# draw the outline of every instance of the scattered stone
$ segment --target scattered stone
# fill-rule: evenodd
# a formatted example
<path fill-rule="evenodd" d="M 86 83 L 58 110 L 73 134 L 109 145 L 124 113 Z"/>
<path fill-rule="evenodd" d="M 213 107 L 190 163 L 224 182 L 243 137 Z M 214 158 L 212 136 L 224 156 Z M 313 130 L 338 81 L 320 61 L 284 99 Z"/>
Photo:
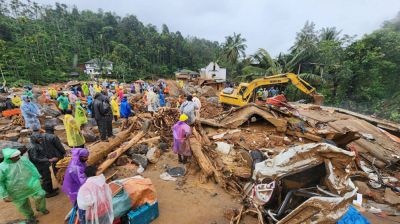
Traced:
<path fill-rule="evenodd" d="M 127 164 L 128 162 L 129 164 L 129 160 L 127 156 L 125 155 L 120 156 L 116 161 L 115 164 L 118 166 L 122 166 Z"/>
<path fill-rule="evenodd" d="M 133 163 L 144 168 L 145 169 L 147 167 L 148 163 L 147 157 L 143 155 L 139 154 L 132 154 L 131 157 Z"/>
<path fill-rule="evenodd" d="M 165 152 L 168 151 L 169 146 L 168 143 L 162 142 L 159 143 L 159 149 L 160 147 L 161 151 Z"/>
<path fill-rule="evenodd" d="M 159 158 L 161 155 L 161 150 L 157 148 L 153 147 L 155 148 L 148 149 L 150 150 L 146 153 L 146 156 L 150 163 L 156 163 L 159 159 Z"/>
<path fill-rule="evenodd" d="M 65 130 L 65 129 L 64 125 L 58 125 L 54 127 L 55 131 L 61 131 Z"/>
<path fill-rule="evenodd" d="M 97 140 L 97 136 L 94 133 L 94 132 L 89 129 L 84 129 L 81 131 L 87 143 L 88 142 L 95 142 Z"/>

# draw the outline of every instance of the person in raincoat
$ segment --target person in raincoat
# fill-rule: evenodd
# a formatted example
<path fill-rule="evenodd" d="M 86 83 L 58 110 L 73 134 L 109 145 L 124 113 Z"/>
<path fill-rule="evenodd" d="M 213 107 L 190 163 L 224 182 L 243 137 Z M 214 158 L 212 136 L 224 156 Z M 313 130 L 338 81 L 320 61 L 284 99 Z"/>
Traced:
<path fill-rule="evenodd" d="M 90 92 L 89 89 L 88 85 L 86 84 L 88 83 L 83 83 L 82 85 L 82 89 L 84 96 L 88 96 Z"/>
<path fill-rule="evenodd" d="M 188 97 L 187 95 L 187 100 L 180 106 L 180 110 L 181 114 L 186 114 L 188 117 L 189 118 L 187 122 L 190 125 L 194 124 L 196 119 L 195 112 L 198 108 L 197 104 L 192 101 L 193 97 L 190 95 Z"/>
<path fill-rule="evenodd" d="M 149 112 L 153 113 L 155 111 L 154 106 L 156 99 L 155 100 L 156 95 L 151 88 L 149 88 L 147 93 L 146 96 L 146 101 L 148 109 L 148 113 Z"/>
<path fill-rule="evenodd" d="M 31 102 L 31 98 L 27 96 L 24 96 L 24 100 L 21 107 L 21 112 L 25 122 L 25 127 L 34 130 L 39 130 L 41 127 L 38 117 L 41 116 L 41 113 L 38 107 L 35 103 Z"/>
<path fill-rule="evenodd" d="M 136 92 L 135 88 L 135 84 L 133 83 L 131 83 L 130 86 L 130 92 L 133 94 L 137 93 Z"/>
<path fill-rule="evenodd" d="M 68 94 L 69 103 L 71 106 L 71 108 L 74 108 L 75 107 L 75 103 L 76 103 L 78 99 L 76 94 L 72 91 L 71 90 Z"/>
<path fill-rule="evenodd" d="M 118 93 L 119 101 L 123 101 L 122 100 L 124 96 L 124 92 L 122 86 L 118 89 L 120 90 L 116 93 Z"/>
<path fill-rule="evenodd" d="M 33 94 L 30 88 L 26 88 L 26 89 L 23 94 L 24 95 L 31 98 L 32 99 L 33 98 Z"/>
<path fill-rule="evenodd" d="M 89 87 L 89 92 L 91 96 L 94 96 L 95 92 L 93 85 L 94 84 L 90 84 Z"/>
<path fill-rule="evenodd" d="M 78 192 L 80 187 L 85 183 L 87 178 L 84 172 L 87 166 L 86 162 L 87 162 L 89 155 L 89 151 L 85 148 L 75 148 L 71 150 L 71 160 L 66 170 L 62 186 L 62 191 L 69 197 L 71 204 L 75 207 L 76 205 Z M 81 223 L 85 223 L 84 218 L 85 211 L 81 210 L 78 210 Z"/>
<path fill-rule="evenodd" d="M 52 88 L 48 88 L 48 92 L 50 96 L 51 99 L 57 99 L 57 92 L 54 88 L 50 87 Z"/>
<path fill-rule="evenodd" d="M 63 121 L 66 132 L 68 145 L 72 148 L 83 148 L 85 143 L 85 139 L 80 130 L 80 126 L 77 121 L 76 121 L 72 115 L 72 111 L 71 110 L 67 110 Z"/>
<path fill-rule="evenodd" d="M 87 123 L 88 121 L 85 110 L 81 105 L 81 101 L 79 99 L 76 103 L 75 108 L 75 119 L 78 125 L 81 126 Z"/>
<path fill-rule="evenodd" d="M 91 95 L 89 95 L 87 99 L 87 112 L 91 117 L 92 113 L 92 111 L 93 110 L 89 109 L 93 107 L 92 103 L 93 105 L 93 99 Z"/>
<path fill-rule="evenodd" d="M 15 94 L 13 94 L 13 96 L 11 100 L 12 104 L 16 107 L 18 108 L 22 105 L 22 101 L 21 97 L 20 97 Z"/>
<path fill-rule="evenodd" d="M 72 156 L 71 160 L 66 170 L 62 186 L 62 190 L 69 198 L 72 204 L 75 205 L 78 191 L 81 185 L 86 182 L 86 177 L 84 171 L 87 165 L 86 162 L 89 156 L 89 151 L 85 148 L 74 148 L 71 150 Z"/>
<path fill-rule="evenodd" d="M 178 155 L 178 159 L 179 163 L 186 163 L 188 158 L 191 156 L 191 151 L 190 147 L 189 138 L 191 134 L 191 130 L 190 126 L 186 123 L 188 120 L 188 116 L 185 114 L 181 114 L 179 120 L 172 128 L 173 132 L 173 152 Z"/>
<path fill-rule="evenodd" d="M 49 151 L 50 149 L 44 147 L 43 143 L 44 139 L 40 133 L 33 133 L 31 136 L 31 143 L 28 151 L 30 159 L 35 166 L 39 172 L 42 178 L 42 187 L 46 192 L 46 197 L 48 198 L 56 196 L 58 194 L 57 190 L 53 189 L 51 173 L 49 168 L 51 164 L 56 162 L 59 159 L 56 157 L 51 157 Z"/>
<path fill-rule="evenodd" d="M 37 222 L 29 200 L 30 196 L 34 201 L 36 210 L 44 214 L 48 214 L 50 212 L 46 209 L 45 192 L 42 188 L 40 182 L 40 175 L 38 171 L 26 156 L 20 156 L 21 152 L 19 150 L 8 148 L 4 148 L 2 152 L 4 156 L 4 161 L 0 165 L 0 197 L 4 200 L 12 200 L 13 204 L 17 207 L 18 211 L 24 215 L 28 220 L 28 224 Z"/>
<path fill-rule="evenodd" d="M 115 121 L 117 121 L 118 120 L 120 116 L 120 112 L 118 104 L 116 100 L 116 97 L 114 96 L 111 97 L 111 103 L 110 101 L 113 116 Z"/>
<path fill-rule="evenodd" d="M 200 99 L 197 96 L 195 92 L 193 95 L 193 97 L 192 101 L 197 105 L 197 109 L 195 111 L 196 119 L 199 119 L 200 117 L 200 115 L 201 105 L 202 107 Z"/>
<path fill-rule="evenodd" d="M 96 176 L 96 172 L 97 168 L 93 166 L 88 166 L 85 170 L 85 174 L 87 178 L 86 182 L 81 186 L 78 192 L 77 199 L 77 203 L 80 210 L 85 210 L 85 224 L 111 224 L 114 218 L 112 202 L 112 192 L 109 186 L 106 182 L 106 177 L 102 174 Z"/>
<path fill-rule="evenodd" d="M 123 126 L 124 129 L 127 128 L 128 121 L 129 115 L 130 117 L 132 113 L 131 111 L 131 107 L 127 99 L 127 96 L 124 96 L 123 100 L 121 101 L 120 108 L 120 117 L 124 119 Z"/>
<path fill-rule="evenodd" d="M 66 97 L 66 93 L 64 93 L 58 97 L 57 100 L 57 101 L 59 104 L 58 106 L 62 113 L 62 114 L 66 114 L 65 113 L 68 108 L 69 104 L 69 100 L 67 96 Z"/>
<path fill-rule="evenodd" d="M 159 93 L 159 103 L 160 107 L 165 107 L 166 103 L 165 101 L 165 97 L 163 93 L 164 92 L 160 90 Z"/>

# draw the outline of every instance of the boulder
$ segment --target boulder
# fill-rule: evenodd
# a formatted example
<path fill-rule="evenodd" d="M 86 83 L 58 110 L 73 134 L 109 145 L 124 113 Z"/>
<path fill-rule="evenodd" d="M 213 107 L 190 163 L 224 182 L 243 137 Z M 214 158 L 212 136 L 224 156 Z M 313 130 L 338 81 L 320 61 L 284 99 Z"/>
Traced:
<path fill-rule="evenodd" d="M 127 164 L 128 162 L 129 164 L 129 160 L 127 156 L 125 155 L 120 156 L 116 161 L 115 164 L 118 166 L 122 166 Z"/>
<path fill-rule="evenodd" d="M 159 158 L 161 155 L 161 150 L 157 148 L 153 147 L 155 148 L 148 149 L 150 150 L 146 153 L 146 156 L 150 163 L 157 163 L 159 159 Z"/>
<path fill-rule="evenodd" d="M 146 156 L 139 154 L 132 154 L 130 158 L 131 158 L 133 163 L 139 166 L 139 165 L 143 167 L 144 168 L 146 168 L 148 164 L 148 161 Z"/>

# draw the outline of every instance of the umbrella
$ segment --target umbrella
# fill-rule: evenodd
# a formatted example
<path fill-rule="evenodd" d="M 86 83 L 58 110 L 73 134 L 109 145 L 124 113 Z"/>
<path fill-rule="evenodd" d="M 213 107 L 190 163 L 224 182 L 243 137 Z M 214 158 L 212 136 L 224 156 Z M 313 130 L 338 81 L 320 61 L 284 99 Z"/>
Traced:
<path fill-rule="evenodd" d="M 139 80 L 135 81 L 135 83 L 144 83 L 144 81 L 142 80 Z"/>
<path fill-rule="evenodd" d="M 165 82 L 163 83 L 167 82 L 163 79 L 160 79 L 156 82 Z"/>
<path fill-rule="evenodd" d="M 73 86 L 81 84 L 77 81 L 75 80 L 71 81 L 70 81 L 66 84 L 67 88 L 69 86 Z"/>

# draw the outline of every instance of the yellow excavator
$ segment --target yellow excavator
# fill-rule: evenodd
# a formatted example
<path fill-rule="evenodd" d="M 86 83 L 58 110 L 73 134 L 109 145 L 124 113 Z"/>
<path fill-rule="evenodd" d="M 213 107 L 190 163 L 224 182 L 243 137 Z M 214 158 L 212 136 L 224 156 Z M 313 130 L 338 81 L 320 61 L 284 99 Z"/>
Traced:
<path fill-rule="evenodd" d="M 228 106 L 243 106 L 247 104 L 255 101 L 257 97 L 256 91 L 260 88 L 266 88 L 268 89 L 273 86 L 276 87 L 284 85 L 290 83 L 306 94 L 312 96 L 315 104 L 320 105 L 323 103 L 324 97 L 316 92 L 316 89 L 304 80 L 299 77 L 293 73 L 285 73 L 266 77 L 262 78 L 256 79 L 249 83 L 240 83 L 235 89 L 229 88 L 225 89 L 221 92 L 219 96 L 219 100 L 220 104 Z"/>

